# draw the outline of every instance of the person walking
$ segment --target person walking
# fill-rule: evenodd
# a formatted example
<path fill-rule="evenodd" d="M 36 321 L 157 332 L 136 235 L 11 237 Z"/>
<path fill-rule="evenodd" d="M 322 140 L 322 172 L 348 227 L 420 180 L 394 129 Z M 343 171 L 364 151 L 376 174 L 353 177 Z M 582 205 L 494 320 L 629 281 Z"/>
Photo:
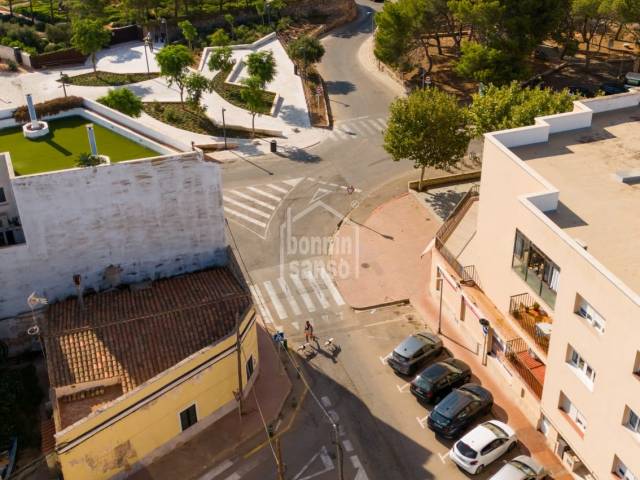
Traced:
<path fill-rule="evenodd" d="M 306 341 L 308 343 L 315 338 L 313 332 L 313 327 L 310 322 L 310 321 L 307 320 L 305 325 L 305 329 L 304 329 Z"/>

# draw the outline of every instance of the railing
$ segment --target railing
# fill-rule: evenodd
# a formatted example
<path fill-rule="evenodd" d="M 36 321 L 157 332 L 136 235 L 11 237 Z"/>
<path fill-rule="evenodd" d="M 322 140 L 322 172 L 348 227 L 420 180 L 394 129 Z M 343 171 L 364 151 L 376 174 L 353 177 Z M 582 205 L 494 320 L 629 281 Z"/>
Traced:
<path fill-rule="evenodd" d="M 523 363 L 519 354 L 528 351 L 528 347 L 525 341 L 521 338 L 516 338 L 507 342 L 505 356 L 525 383 L 529 386 L 538 399 L 542 398 L 543 385 L 531 371 L 528 366 Z"/>
<path fill-rule="evenodd" d="M 536 303 L 535 299 L 527 293 L 511 296 L 509 311 L 511 315 L 516 321 L 525 331 L 534 342 L 548 354 L 549 344 L 549 336 L 543 333 L 536 325 L 540 323 L 552 323 L 551 318 L 547 316 L 545 312 L 541 309 L 535 310 L 534 307 Z"/>
<path fill-rule="evenodd" d="M 478 199 L 479 195 L 479 185 L 473 185 L 467 193 L 463 197 L 454 208 L 436 234 L 436 238 L 440 240 L 443 245 L 460 222 L 466 212 L 474 201 Z"/>
<path fill-rule="evenodd" d="M 459 277 L 465 279 L 465 268 L 461 265 L 453 254 L 445 247 L 443 242 L 439 238 L 435 237 L 435 244 L 436 248 L 442 256 L 453 269 Z"/>

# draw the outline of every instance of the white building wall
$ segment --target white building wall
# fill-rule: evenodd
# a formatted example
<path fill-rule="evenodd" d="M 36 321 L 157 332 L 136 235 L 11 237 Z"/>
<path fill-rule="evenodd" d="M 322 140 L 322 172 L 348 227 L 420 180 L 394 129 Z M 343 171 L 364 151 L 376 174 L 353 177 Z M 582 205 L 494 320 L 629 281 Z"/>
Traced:
<path fill-rule="evenodd" d="M 120 266 L 123 284 L 174 275 L 226 262 L 226 246 L 219 165 L 202 160 L 198 151 L 91 168 L 73 169 L 65 171 L 23 176 L 11 179 L 16 204 L 18 208 L 27 244 L 0 249 L 0 318 L 6 318 L 28 309 L 26 297 L 34 291 L 47 297 L 50 302 L 76 294 L 72 279 L 74 274 L 81 274 L 84 287 L 98 289 L 110 287 L 104 276 L 105 268 L 111 265 Z"/>

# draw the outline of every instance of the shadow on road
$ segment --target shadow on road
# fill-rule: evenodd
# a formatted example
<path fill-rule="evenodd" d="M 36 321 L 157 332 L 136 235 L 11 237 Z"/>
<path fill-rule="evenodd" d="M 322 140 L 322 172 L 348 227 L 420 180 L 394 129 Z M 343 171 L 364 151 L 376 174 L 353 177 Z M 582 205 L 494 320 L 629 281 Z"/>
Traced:
<path fill-rule="evenodd" d="M 329 94 L 338 95 L 346 95 L 356 90 L 355 84 L 349 81 L 339 80 L 341 81 L 326 81 L 325 83 Z"/>

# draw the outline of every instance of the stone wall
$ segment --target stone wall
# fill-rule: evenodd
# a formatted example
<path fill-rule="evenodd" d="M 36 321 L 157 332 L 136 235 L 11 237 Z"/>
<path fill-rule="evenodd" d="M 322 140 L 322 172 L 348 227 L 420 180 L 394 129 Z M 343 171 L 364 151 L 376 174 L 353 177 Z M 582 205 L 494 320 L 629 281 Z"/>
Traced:
<path fill-rule="evenodd" d="M 0 248 L 0 318 L 10 317 L 29 309 L 25 298 L 35 291 L 52 302 L 77 293 L 72 280 L 74 274 L 80 274 L 85 288 L 99 290 L 114 285 L 113 275 L 107 278 L 104 270 L 111 265 L 121 268 L 120 279 L 121 283 L 131 283 L 174 275 L 224 263 L 227 259 L 219 165 L 203 161 L 199 151 L 103 166 L 11 178 L 15 201 L 18 208 L 27 244 Z"/>

